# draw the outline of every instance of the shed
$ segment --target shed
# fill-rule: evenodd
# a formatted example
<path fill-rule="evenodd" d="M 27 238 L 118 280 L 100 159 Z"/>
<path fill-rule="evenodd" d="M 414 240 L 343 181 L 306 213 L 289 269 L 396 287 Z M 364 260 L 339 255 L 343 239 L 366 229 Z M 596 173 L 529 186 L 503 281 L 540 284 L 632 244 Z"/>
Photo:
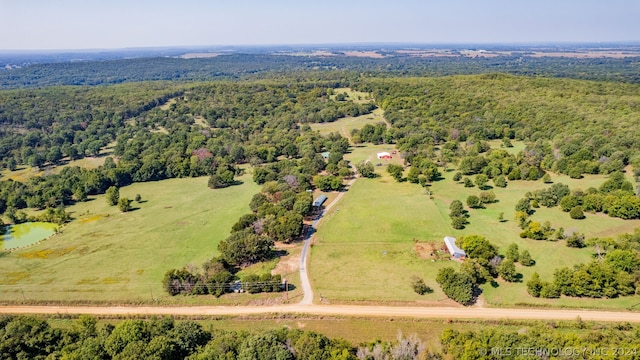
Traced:
<path fill-rule="evenodd" d="M 392 158 L 390 153 L 386 152 L 381 152 L 377 153 L 377 158 L 380 159 L 390 159 Z"/>
<path fill-rule="evenodd" d="M 323 159 L 327 160 L 329 158 L 330 154 L 330 152 L 326 151 L 328 152 L 322 152 L 321 155 L 323 158 Z"/>
<path fill-rule="evenodd" d="M 327 196 L 323 194 L 322 194 L 316 198 L 313 202 L 313 206 L 315 207 L 319 207 L 327 200 Z"/>
<path fill-rule="evenodd" d="M 458 259 L 466 257 L 466 253 L 456 245 L 456 239 L 452 237 L 448 236 L 447 235 L 444 239 L 445 244 L 449 252 L 454 258 Z"/>

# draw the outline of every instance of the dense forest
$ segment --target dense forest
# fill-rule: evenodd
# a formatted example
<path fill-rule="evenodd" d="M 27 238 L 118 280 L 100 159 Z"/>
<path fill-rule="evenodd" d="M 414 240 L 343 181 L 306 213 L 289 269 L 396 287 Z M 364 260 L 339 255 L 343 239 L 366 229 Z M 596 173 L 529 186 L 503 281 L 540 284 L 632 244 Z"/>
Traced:
<path fill-rule="evenodd" d="M 580 79 L 631 82 L 636 83 L 640 81 L 638 73 L 639 59 L 634 57 L 619 59 L 607 58 L 587 59 L 543 57 L 539 58 L 520 55 L 479 58 L 459 57 L 415 57 L 394 53 L 392 57 L 376 58 L 337 56 L 295 56 L 260 54 L 238 54 L 219 56 L 213 58 L 187 59 L 160 57 L 116 60 L 35 64 L 12 70 L 0 69 L 0 89 L 62 85 L 101 85 L 128 82 L 167 80 L 175 81 L 250 80 L 269 78 L 314 77 L 318 79 L 357 79 L 363 77 L 388 77 L 443 76 L 461 74 L 478 74 L 498 72 L 517 75 L 571 78 Z"/>
<path fill-rule="evenodd" d="M 459 161 L 463 175 L 484 173 L 492 178 L 499 175 L 510 176 L 510 180 L 528 179 L 537 180 L 547 170 L 579 177 L 583 174 L 611 173 L 622 170 L 626 165 L 640 162 L 637 129 L 640 87 L 627 84 L 557 79 L 520 77 L 499 74 L 434 78 L 384 79 L 369 80 L 358 86 L 365 91 L 371 91 L 392 127 L 383 133 L 374 131 L 356 133 L 362 141 L 397 143 L 397 147 L 409 155 L 423 153 L 438 157 L 441 162 Z M 516 157 L 500 151 L 482 155 L 490 149 L 485 141 L 502 139 L 508 147 L 513 139 L 526 141 L 527 147 L 522 155 Z M 379 134 L 371 138 L 370 133 Z"/>

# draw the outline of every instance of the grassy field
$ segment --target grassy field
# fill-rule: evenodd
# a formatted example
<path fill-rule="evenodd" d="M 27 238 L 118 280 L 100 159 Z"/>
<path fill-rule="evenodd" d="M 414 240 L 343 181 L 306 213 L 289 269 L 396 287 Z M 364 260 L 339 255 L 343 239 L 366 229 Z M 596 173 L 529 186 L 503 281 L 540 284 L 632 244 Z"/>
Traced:
<path fill-rule="evenodd" d="M 334 94 L 330 97 L 335 100 L 337 94 L 346 94 L 346 101 L 352 101 L 359 104 L 369 103 L 373 102 L 373 98 L 369 93 L 357 91 L 349 88 L 337 88 L 332 90 Z"/>
<path fill-rule="evenodd" d="M 0 253 L 0 301 L 44 301 L 181 302 L 212 302 L 210 297 L 181 297 L 169 298 L 162 289 L 161 281 L 165 272 L 171 268 L 180 268 L 188 264 L 199 265 L 217 253 L 217 244 L 229 234 L 231 227 L 241 215 L 249 211 L 248 204 L 252 195 L 259 190 L 248 174 L 241 178 L 244 184 L 211 191 L 207 186 L 207 178 L 172 179 L 158 182 L 139 183 L 120 189 L 120 197 L 134 198 L 139 193 L 144 201 L 133 204 L 135 211 L 121 214 L 116 207 L 108 206 L 103 196 L 70 207 L 74 220 L 66 226 L 60 234 L 29 248 L 9 253 Z M 237 301 L 232 294 L 218 301 Z M 260 300 L 263 296 L 254 296 L 246 299 Z"/>
<path fill-rule="evenodd" d="M 369 124 L 373 125 L 386 121 L 383 117 L 383 111 L 377 107 L 372 113 L 355 117 L 348 117 L 342 118 L 333 122 L 309 124 L 313 131 L 317 131 L 323 135 L 336 132 L 349 139 L 351 139 L 351 131 L 354 129 L 361 129 L 364 125 Z"/>
<path fill-rule="evenodd" d="M 475 233 L 484 236 L 503 250 L 511 243 L 517 243 L 521 250 L 528 249 L 537 264 L 532 267 L 517 267 L 525 282 L 533 272 L 538 272 L 543 279 L 551 280 L 555 269 L 591 260 L 592 249 L 575 249 L 566 247 L 564 241 L 538 241 L 520 238 L 517 223 L 513 221 L 515 204 L 526 192 L 551 186 L 542 182 L 516 181 L 510 182 L 507 188 L 493 188 L 499 202 L 487 205 L 485 209 L 469 209 L 470 223 L 464 230 L 454 230 L 450 225 L 448 205 L 456 199 L 465 203 L 466 197 L 480 192 L 479 188 L 467 188 L 451 180 L 455 171 L 444 172 L 444 180 L 436 182 L 430 187 L 432 200 L 418 184 L 398 183 L 389 178 L 381 166 L 375 169 L 382 177 L 358 180 L 339 204 L 340 212 L 330 212 L 320 228 L 312 251 L 310 273 L 317 294 L 331 301 L 375 301 L 430 302 L 441 303 L 444 297 L 435 281 L 435 275 L 440 267 L 459 265 L 455 261 L 421 259 L 415 249 L 414 238 L 424 242 L 440 243 L 445 235 L 461 236 Z M 640 302 L 638 296 L 612 300 L 578 299 L 545 300 L 531 298 L 526 292 L 524 283 L 506 284 L 499 281 L 497 289 L 485 285 L 484 298 L 489 304 L 514 306 L 523 304 L 586 307 L 627 308 Z M 587 214 L 586 220 L 574 220 L 558 208 L 538 208 L 532 216 L 533 221 L 550 221 L 553 227 L 585 233 L 587 237 L 613 236 L 629 232 L 640 226 L 640 220 L 627 221 L 600 214 Z M 591 186 L 597 187 L 605 180 L 605 176 L 591 175 L 579 180 L 561 176 L 552 176 L 552 181 L 565 183 L 571 187 L 585 189 Z M 434 293 L 423 296 L 416 295 L 410 287 L 410 278 L 414 275 L 424 277 L 427 284 L 434 289 Z M 351 156 L 360 159 L 378 150 L 365 147 L 353 149 Z M 499 221 L 499 213 L 504 213 L 504 222 Z"/>
<path fill-rule="evenodd" d="M 12 179 L 10 180 L 25 182 L 30 178 L 36 176 L 42 176 L 60 173 L 64 167 L 76 166 L 91 169 L 96 168 L 104 164 L 106 157 L 110 156 L 113 152 L 113 147 L 115 147 L 115 142 L 109 144 L 101 150 L 99 156 L 90 156 L 77 160 L 69 161 L 68 157 L 63 159 L 61 164 L 57 166 L 53 166 L 49 165 L 38 168 L 36 168 L 26 165 L 19 166 L 16 170 L 12 171 L 5 169 L 0 172 L 0 181 Z"/>

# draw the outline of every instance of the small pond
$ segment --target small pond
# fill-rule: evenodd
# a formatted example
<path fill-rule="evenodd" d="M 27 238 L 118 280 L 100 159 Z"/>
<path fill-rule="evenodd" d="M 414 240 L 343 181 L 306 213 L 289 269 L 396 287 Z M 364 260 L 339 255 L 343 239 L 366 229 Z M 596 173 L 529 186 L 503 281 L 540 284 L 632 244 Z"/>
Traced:
<path fill-rule="evenodd" d="M 23 247 L 34 244 L 54 234 L 58 225 L 53 223 L 39 222 L 29 222 L 21 224 L 8 226 L 5 227 L 6 230 L 0 243 L 0 250 L 10 250 Z"/>

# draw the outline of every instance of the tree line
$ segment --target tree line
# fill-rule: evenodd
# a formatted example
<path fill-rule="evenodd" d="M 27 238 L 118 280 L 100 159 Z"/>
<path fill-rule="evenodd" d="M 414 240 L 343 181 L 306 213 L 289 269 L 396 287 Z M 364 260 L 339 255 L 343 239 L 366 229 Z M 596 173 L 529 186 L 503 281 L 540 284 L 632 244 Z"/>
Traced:
<path fill-rule="evenodd" d="M 524 53 L 491 58 L 477 57 L 416 57 L 391 51 L 390 56 L 381 59 L 343 56 L 288 56 L 265 54 L 233 54 L 211 58 L 187 59 L 168 57 L 153 57 L 117 60 L 106 58 L 101 61 L 58 62 L 35 64 L 26 64 L 22 68 L 8 70 L 0 67 L 0 89 L 69 85 L 93 86 L 148 81 L 179 81 L 186 82 L 220 80 L 248 80 L 314 76 L 318 79 L 377 77 L 436 77 L 467 74 L 483 74 L 498 71 L 510 74 L 535 77 L 551 77 L 626 82 L 640 82 L 636 67 L 636 60 L 632 57 L 619 59 L 609 58 L 588 59 L 552 57 L 531 57 Z"/>
<path fill-rule="evenodd" d="M 290 359 L 354 360 L 379 356 L 396 359 L 416 359 L 434 355 L 416 335 L 407 337 L 399 336 L 398 340 L 391 342 L 375 340 L 355 346 L 341 338 L 329 338 L 319 333 L 285 328 L 260 331 L 226 331 L 213 328 L 207 329 L 195 321 L 177 321 L 170 317 L 156 318 L 149 320 L 124 320 L 115 325 L 109 322 L 100 322 L 94 317 L 82 315 L 66 327 L 55 326 L 46 320 L 27 316 L 5 316 L 0 317 L 0 353 L 7 359 L 47 359 L 51 358 L 74 359 L 187 359 L 243 359 L 247 360 Z"/>

